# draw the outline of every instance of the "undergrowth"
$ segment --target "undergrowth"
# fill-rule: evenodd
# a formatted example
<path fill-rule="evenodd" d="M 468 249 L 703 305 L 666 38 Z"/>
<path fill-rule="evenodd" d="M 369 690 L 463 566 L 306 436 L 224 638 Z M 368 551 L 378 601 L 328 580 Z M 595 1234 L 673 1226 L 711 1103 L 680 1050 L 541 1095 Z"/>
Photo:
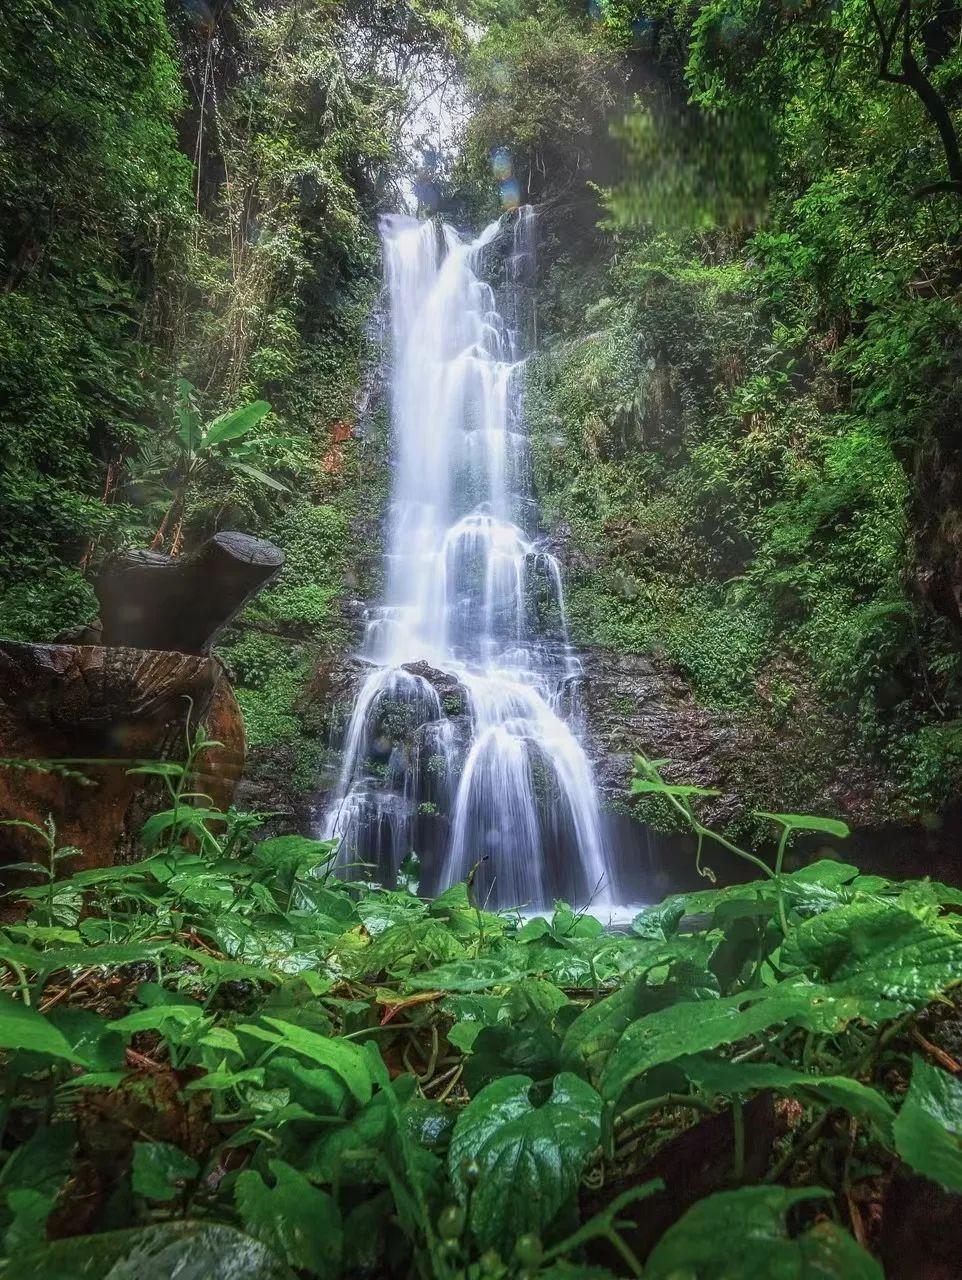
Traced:
<path fill-rule="evenodd" d="M 191 790 L 191 770 L 209 743 L 199 734 L 185 761 L 139 765 L 168 788 L 168 807 L 147 820 L 139 863 L 69 873 L 77 849 L 59 848 L 54 823 L 35 826 L 37 862 L 21 866 L 0 937 L 3 1118 L 0 1226 L 6 1276 L 211 1277 L 611 1277 L 881 1277 L 874 1222 L 898 1162 L 949 1191 L 962 1191 L 962 1083 L 947 1020 L 962 972 L 961 891 L 925 880 L 895 883 L 829 857 L 786 875 L 781 860 L 797 829 L 843 837 L 844 824 L 790 814 L 760 815 L 783 833 L 773 868 L 741 849 L 760 879 L 673 897 L 641 911 L 623 933 L 559 902 L 550 916 L 488 911 L 465 883 L 428 902 L 412 892 L 341 879 L 333 845 L 294 835 L 256 839 L 260 815 L 218 811 Z M 713 838 L 694 813 L 700 789 L 663 783 L 657 765 L 639 759 L 636 793 L 657 794 L 694 826 L 703 854 Z"/>

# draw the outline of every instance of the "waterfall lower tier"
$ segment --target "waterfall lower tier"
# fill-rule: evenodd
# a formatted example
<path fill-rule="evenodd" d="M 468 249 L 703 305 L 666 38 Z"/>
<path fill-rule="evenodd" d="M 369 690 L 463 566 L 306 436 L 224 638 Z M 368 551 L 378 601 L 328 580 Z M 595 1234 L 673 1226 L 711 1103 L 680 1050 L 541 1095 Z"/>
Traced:
<path fill-rule="evenodd" d="M 356 699 L 344 741 L 342 769 L 322 834 L 341 838 L 340 865 L 390 884 L 410 852 L 425 856 L 421 892 L 438 892 L 474 872 L 477 898 L 496 906 L 545 906 L 557 895 L 580 905 L 608 903 L 615 895 L 604 845 L 593 772 L 577 735 L 578 660 L 569 643 L 560 569 L 539 535 L 521 407 L 526 333 L 533 310 L 534 216 L 526 207 L 488 226 L 477 239 L 467 243 L 449 226 L 391 215 L 381 225 L 392 330 L 391 391 L 394 465 L 385 604 L 370 611 L 362 656 L 371 664 Z"/>

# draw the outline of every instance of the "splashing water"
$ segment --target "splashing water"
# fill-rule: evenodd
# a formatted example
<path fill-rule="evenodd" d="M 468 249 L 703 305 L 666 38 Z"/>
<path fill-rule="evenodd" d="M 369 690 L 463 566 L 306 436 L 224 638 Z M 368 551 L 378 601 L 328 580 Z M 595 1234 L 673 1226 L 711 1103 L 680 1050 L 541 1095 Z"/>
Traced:
<path fill-rule="evenodd" d="M 544 906 L 558 895 L 578 904 L 609 902 L 612 891 L 592 770 L 576 735 L 578 661 L 569 644 L 559 565 L 539 541 L 521 410 L 524 347 L 533 323 L 529 288 L 534 269 L 534 215 L 526 207 L 489 225 L 475 241 L 466 244 L 452 227 L 402 216 L 384 217 L 382 235 L 393 338 L 391 393 L 395 459 L 385 605 L 370 612 L 363 655 L 372 664 L 350 715 L 338 787 L 325 819 L 325 836 L 339 836 L 341 866 L 370 865 L 378 879 L 389 883 L 412 848 L 422 857 L 421 892 L 437 892 L 466 877 L 477 863 L 478 899 L 499 906 Z M 504 278 L 497 291 L 481 277 L 486 273 Z"/>

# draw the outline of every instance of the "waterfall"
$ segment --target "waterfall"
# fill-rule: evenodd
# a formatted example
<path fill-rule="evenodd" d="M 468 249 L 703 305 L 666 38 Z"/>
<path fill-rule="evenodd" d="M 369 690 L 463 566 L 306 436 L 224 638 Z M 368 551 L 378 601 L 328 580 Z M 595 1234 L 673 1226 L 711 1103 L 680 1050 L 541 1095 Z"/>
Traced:
<path fill-rule="evenodd" d="M 574 730 L 579 665 L 569 641 L 559 565 L 540 539 L 521 407 L 525 354 L 534 339 L 533 280 L 535 228 L 533 209 L 526 207 L 493 223 L 469 243 L 452 227 L 398 215 L 385 216 L 381 228 L 392 337 L 391 402 L 394 468 L 384 606 L 370 610 L 362 656 L 371 663 L 348 724 L 339 779 L 322 834 L 339 837 L 342 867 L 369 866 L 378 880 L 391 883 L 403 859 L 414 849 L 422 858 L 421 892 L 437 892 L 466 877 L 476 865 L 477 900 L 500 906 L 543 906 L 559 895 L 579 905 L 609 903 L 613 895 L 592 769 Z"/>

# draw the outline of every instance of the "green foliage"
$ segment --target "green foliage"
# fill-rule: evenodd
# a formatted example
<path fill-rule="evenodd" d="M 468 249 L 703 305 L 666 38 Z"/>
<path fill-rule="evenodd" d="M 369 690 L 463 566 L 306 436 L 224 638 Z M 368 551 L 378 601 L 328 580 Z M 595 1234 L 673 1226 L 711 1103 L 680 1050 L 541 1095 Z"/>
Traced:
<path fill-rule="evenodd" d="M 25 921 L 0 929 L 0 965 L 8 976 L 0 1017 L 8 1153 L 0 1186 L 0 1274 L 168 1276 L 186 1255 L 208 1275 L 354 1277 L 375 1273 L 459 1280 L 481 1274 L 520 1280 L 587 1273 L 602 1280 L 641 1272 L 631 1221 L 660 1185 L 645 1170 L 664 1141 L 766 1089 L 793 1100 L 784 1135 L 748 1177 L 736 1137 L 729 1189 L 722 1180 L 661 1235 L 645 1265 L 644 1275 L 879 1277 L 878 1266 L 847 1231 L 846 1207 L 899 1159 L 948 1188 L 958 1187 L 959 1082 L 917 1056 L 906 1093 L 908 1050 L 939 1038 L 938 1018 L 962 983 L 962 942 L 957 923 L 958 892 L 925 881 L 891 882 L 828 859 L 786 875 L 779 862 L 758 881 L 674 897 L 642 911 L 629 932 L 617 932 L 559 902 L 551 918 L 482 912 L 461 885 L 434 901 L 336 878 L 332 845 L 293 835 L 253 840 L 254 815 L 220 814 L 186 788 L 208 741 L 199 734 L 181 762 L 149 766 L 169 787 L 165 847 L 130 865 L 56 876 L 57 892 L 77 905 L 68 923 L 50 916 L 46 896 L 27 897 Z M 63 1222 L 80 1169 L 104 1192 L 69 1240 L 43 1240 L 49 1224 Z M 810 830 L 841 838 L 845 824 L 804 814 L 758 815 L 787 833 Z M 642 762 L 640 780 L 689 814 L 702 789 L 661 783 L 656 766 Z"/>
<path fill-rule="evenodd" d="M 624 127 L 625 169 L 606 195 L 610 218 L 588 261 L 557 259 L 544 292 L 545 349 L 531 369 L 527 401 L 537 478 L 549 522 L 571 548 L 570 612 L 577 639 L 629 652 L 651 652 L 687 677 L 699 702 L 736 711 L 756 741 L 793 719 L 797 741 L 848 743 L 881 778 L 879 816 L 939 810 L 959 789 L 954 726 L 960 691 L 956 658 L 957 611 L 937 586 L 953 561 L 957 496 L 945 482 L 944 461 L 953 452 L 960 337 L 954 268 L 959 209 L 957 196 L 916 194 L 941 165 L 939 136 L 916 94 L 879 80 L 876 33 L 865 5 L 763 6 L 700 2 L 648 6 L 661 78 Z M 952 113 L 958 105 L 950 55 L 931 47 L 927 65 Z M 633 43 L 636 6 L 607 5 L 602 20 L 620 43 Z M 770 797 L 797 785 L 795 761 L 773 780 Z M 817 764 L 802 791 L 813 797 L 825 783 Z M 920 5 L 912 31 L 919 47 L 925 19 Z M 759 181 L 738 175 L 744 160 Z"/>
<path fill-rule="evenodd" d="M 463 1111 L 453 1129 L 448 1156 L 450 1176 L 461 1201 L 470 1200 L 469 1224 L 480 1248 L 504 1246 L 506 1242 L 546 1228 L 577 1189 L 581 1174 L 600 1137 L 601 1100 L 590 1085 L 572 1075 L 561 1073 L 554 1077 L 550 1096 L 534 1107 L 530 1095 L 535 1083 L 527 1076 L 505 1076 L 482 1089 Z M 474 1162 L 479 1166 L 473 1191 L 466 1180 L 463 1167 Z"/>
<path fill-rule="evenodd" d="M 824 1195 L 819 1188 L 792 1190 L 780 1187 L 753 1187 L 719 1193 L 696 1204 L 657 1244 L 645 1273 L 654 1280 L 669 1280 L 678 1275 L 689 1275 L 697 1279 L 723 1275 L 726 1280 L 743 1280 L 762 1275 L 772 1280 L 800 1276 L 850 1276 L 854 1280 L 884 1280 L 881 1266 L 862 1251 L 853 1239 L 831 1222 L 822 1222 L 790 1240 L 785 1220 L 793 1207 Z M 720 1271 L 719 1257 L 726 1259 Z"/>
<path fill-rule="evenodd" d="M 13 0 L 0 33 L 0 88 L 10 140 L 0 154 L 0 400 L 3 404 L 0 504 L 4 511 L 0 566 L 0 631 L 32 639 L 48 639 L 63 625 L 87 618 L 91 610 L 74 569 L 93 540 L 112 536 L 129 515 L 100 501 L 106 464 L 142 438 L 152 410 L 148 373 L 155 360 L 135 321 L 147 302 L 147 280 L 172 237 L 178 236 L 189 221 L 189 165 L 177 146 L 173 120 L 182 103 L 177 63 L 161 0 L 103 0 L 58 4 L 42 0 Z"/>
<path fill-rule="evenodd" d="M 585 20 L 572 14 L 570 7 L 552 0 L 548 4 L 527 6 L 486 14 L 487 21 L 481 39 L 471 48 L 466 60 L 466 81 L 473 109 L 466 125 L 458 177 L 484 191 L 490 190 L 492 180 L 516 184 L 513 191 L 502 187 L 502 201 L 508 209 L 532 195 L 566 190 L 576 183 L 582 186 L 591 150 L 604 144 L 604 113 L 613 102 L 604 42 Z"/>
<path fill-rule="evenodd" d="M 11 10 L 0 38 L 0 85 L 15 146 L 3 150 L 0 207 L 0 398 L 4 405 L 0 499 L 5 516 L 0 562 L 0 632 L 43 641 L 97 612 L 85 578 L 117 544 L 150 542 L 175 552 L 226 526 L 276 536 L 293 474 L 305 504 L 324 504 L 344 489 L 343 510 L 374 508 L 360 496 L 377 464 L 376 452 L 341 437 L 337 458 L 330 454 L 335 425 L 353 427 L 363 336 L 377 265 L 371 222 L 402 162 L 395 143 L 414 76 L 419 95 L 460 39 L 454 16 L 441 6 L 419 6 L 390 17 L 379 8 L 245 5 L 201 15 L 202 6 L 165 6 L 158 0 L 61 5 L 25 0 Z M 342 582 L 331 572 L 324 583 L 298 582 L 288 604 L 295 623 L 324 632 Z M 263 714 L 290 729 L 305 663 L 291 663 L 290 696 Z M 254 424 L 267 400 L 274 406 L 270 424 Z"/>
<path fill-rule="evenodd" d="M 897 1149 L 902 1158 L 917 1171 L 951 1191 L 962 1191 L 962 1086 L 958 1080 L 916 1057 L 914 1062 L 909 1090 L 895 1122 L 894 1135 Z"/>

